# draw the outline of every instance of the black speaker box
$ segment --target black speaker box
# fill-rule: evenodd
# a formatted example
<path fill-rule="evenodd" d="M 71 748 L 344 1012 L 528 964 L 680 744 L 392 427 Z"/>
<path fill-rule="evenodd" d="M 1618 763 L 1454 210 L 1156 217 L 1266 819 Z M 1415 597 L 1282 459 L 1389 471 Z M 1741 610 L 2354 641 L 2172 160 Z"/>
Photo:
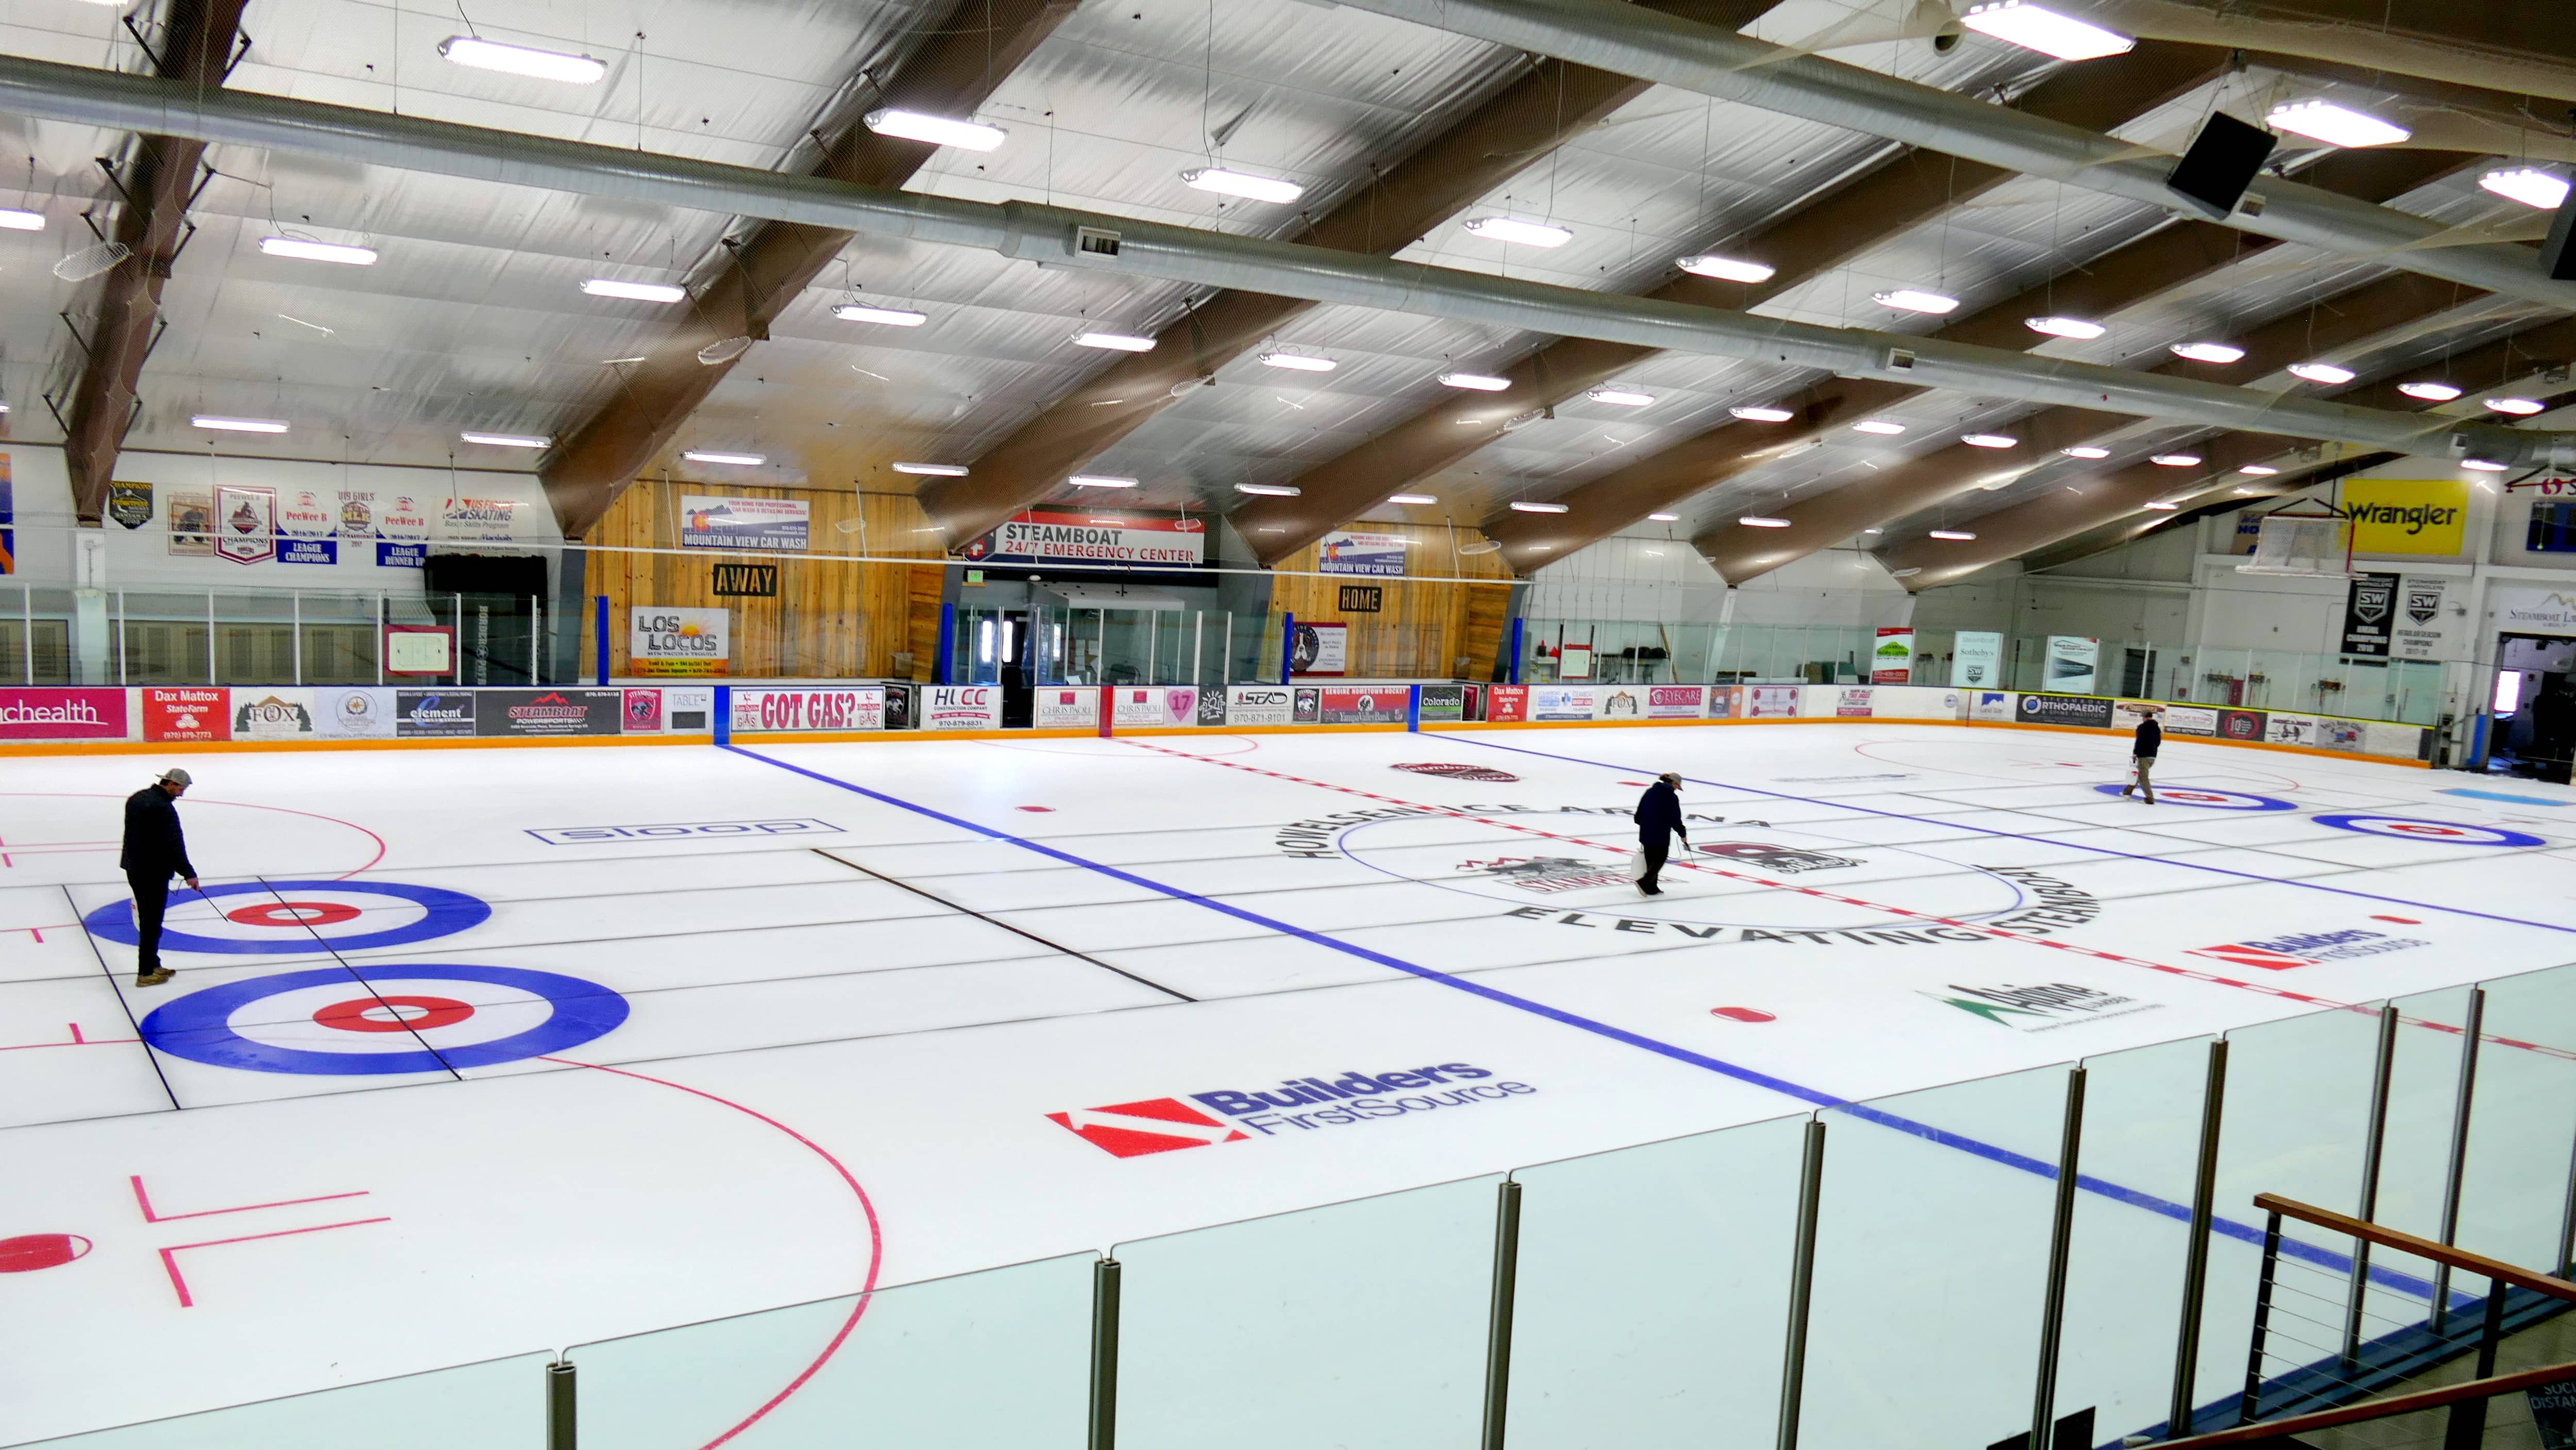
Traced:
<path fill-rule="evenodd" d="M 2245 191 L 2278 144 L 2277 136 L 2221 112 L 2212 114 L 2168 176 L 2169 187 L 2205 207 L 2213 218 L 2222 219 L 2233 212 Z"/>

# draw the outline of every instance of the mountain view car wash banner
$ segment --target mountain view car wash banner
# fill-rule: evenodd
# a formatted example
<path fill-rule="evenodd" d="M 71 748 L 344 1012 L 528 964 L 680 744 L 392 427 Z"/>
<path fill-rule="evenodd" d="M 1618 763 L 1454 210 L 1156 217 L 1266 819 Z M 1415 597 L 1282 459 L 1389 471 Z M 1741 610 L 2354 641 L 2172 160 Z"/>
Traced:
<path fill-rule="evenodd" d="M 1172 568 L 1197 567 L 1206 563 L 1206 527 L 1202 520 L 1189 517 L 1162 517 L 1059 508 L 1027 509 L 959 549 L 958 556 L 969 562 L 1001 565 L 1110 564 Z"/>

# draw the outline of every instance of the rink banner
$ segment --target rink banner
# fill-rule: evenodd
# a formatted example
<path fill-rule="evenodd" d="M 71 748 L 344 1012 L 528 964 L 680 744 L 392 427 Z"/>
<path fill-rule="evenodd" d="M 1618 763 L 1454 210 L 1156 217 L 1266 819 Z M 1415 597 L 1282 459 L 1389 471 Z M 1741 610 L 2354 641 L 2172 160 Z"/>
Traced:
<path fill-rule="evenodd" d="M 142 740 L 150 741 L 197 742 L 230 740 L 229 691 L 220 687 L 181 687 L 177 688 L 146 688 L 140 691 L 138 718 Z"/>
<path fill-rule="evenodd" d="M 1592 686 L 1531 686 L 1528 718 L 1535 722 L 1555 722 L 1588 721 L 1594 719 L 1599 708 L 1600 690 Z"/>
<path fill-rule="evenodd" d="M 617 689 L 556 688 L 552 689 L 477 689 L 474 710 L 475 734 L 483 737 L 518 736 L 616 735 L 622 732 L 624 692 Z"/>
<path fill-rule="evenodd" d="M 736 734 L 791 731 L 858 731 L 886 729 L 886 691 L 880 685 L 835 689 L 762 689 L 737 686 L 731 689 L 730 731 Z"/>
<path fill-rule="evenodd" d="M 1530 687 L 1517 685 L 1495 685 L 1488 690 L 1487 717 L 1489 721 L 1503 723 L 1518 723 L 1528 720 L 1528 700 Z"/>
<path fill-rule="evenodd" d="M 931 730 L 997 730 L 1001 728 L 1001 688 L 996 685 L 969 685 L 965 686 L 927 686 L 920 690 L 919 728 Z"/>
<path fill-rule="evenodd" d="M 1290 671 L 1293 676 L 1339 677 L 1347 674 L 1347 625 L 1331 621 L 1312 623 L 1297 621 L 1291 648 Z"/>
<path fill-rule="evenodd" d="M 2099 672 L 2100 641 L 2095 637 L 2050 636 L 2046 639 L 2044 682 L 2049 689 L 2068 695 L 2089 696 L 2095 689 Z"/>
<path fill-rule="evenodd" d="M 1320 573 L 1377 576 L 1402 576 L 1405 571 L 1406 538 L 1399 534 L 1337 530 L 1325 535 L 1318 543 L 1318 569 Z"/>
<path fill-rule="evenodd" d="M 1873 687 L 1842 687 L 1837 690 L 1833 705 L 1833 714 L 1838 717 L 1851 718 L 1870 718 L 1873 713 Z"/>
<path fill-rule="evenodd" d="M 1877 627 L 1870 677 L 1872 684 L 1904 685 L 1910 683 L 1916 633 L 1911 626 Z"/>
<path fill-rule="evenodd" d="M 304 689 L 241 689 L 231 691 L 231 734 L 235 740 L 292 740 L 316 738 L 320 733 L 314 717 L 312 692 Z"/>
<path fill-rule="evenodd" d="M 1225 692 L 1224 724 L 1238 727 L 1261 726 L 1285 726 L 1293 723 L 1293 691 L 1286 686 L 1230 686 Z"/>
<path fill-rule="evenodd" d="M 1761 719 L 1780 719 L 1795 718 L 1800 712 L 1800 696 L 1802 687 L 1797 685 L 1752 685 L 1744 687 L 1744 718 Z"/>
<path fill-rule="evenodd" d="M 125 739 L 129 733 L 126 692 L 123 688 L 44 688 L 0 687 L 0 739 Z"/>
<path fill-rule="evenodd" d="M 2348 478 L 2342 482 L 2342 503 L 2336 510 L 2352 522 L 2352 550 L 2356 555 L 2387 554 L 2426 556 L 2457 556 L 2465 543 L 2470 484 L 2465 479 L 2411 480 L 2383 478 Z"/>
<path fill-rule="evenodd" d="M 395 735 L 399 739 L 471 737 L 476 734 L 474 693 L 460 688 L 441 691 L 400 689 L 395 691 Z"/>
<path fill-rule="evenodd" d="M 1164 719 L 1163 689 L 1151 687 L 1118 686 L 1113 688 L 1113 726 L 1151 727 L 1171 723 Z"/>
<path fill-rule="evenodd" d="M 1206 526 L 1202 519 L 1081 510 L 1038 508 L 1025 511 L 959 548 L 956 555 L 967 562 L 992 565 L 1105 564 L 1166 568 L 1196 568 L 1206 563 Z"/>
<path fill-rule="evenodd" d="M 1979 722 L 2008 723 L 2015 718 L 2014 697 L 2009 692 L 1995 691 L 1979 691 L 1972 694 L 1969 706 L 1969 719 Z"/>
<path fill-rule="evenodd" d="M 1227 692 L 1223 687 L 1198 688 L 1194 723 L 1201 727 L 1223 727 L 1227 722 L 1228 707 Z"/>
<path fill-rule="evenodd" d="M 714 677 L 729 673 L 729 608 L 631 606 L 628 673 L 640 677 Z"/>
<path fill-rule="evenodd" d="M 2003 634 L 1991 632 L 1960 631 L 1954 635 L 1950 684 L 1956 687 L 1990 689 L 2001 682 Z"/>
<path fill-rule="evenodd" d="M 1418 719 L 1424 723 L 1450 723 L 1466 721 L 1475 718 L 1470 702 L 1476 687 L 1462 684 L 1431 684 L 1418 687 L 1419 699 Z"/>
<path fill-rule="evenodd" d="M 1712 685 L 1707 688 L 1707 716 L 1713 719 L 1736 719 L 1740 710 L 1743 687 L 1735 685 Z"/>
<path fill-rule="evenodd" d="M 1098 724 L 1100 686 L 1042 686 L 1032 690 L 1032 726 L 1039 729 L 1090 729 Z"/>
<path fill-rule="evenodd" d="M 687 495 L 682 496 L 679 542 L 682 547 L 767 552 L 806 552 L 810 537 L 810 505 L 803 500 Z"/>
<path fill-rule="evenodd" d="M 312 690 L 312 715 L 318 736 L 335 739 L 390 739 L 395 737 L 396 690 L 378 687 L 329 687 Z"/>
<path fill-rule="evenodd" d="M 1328 687 L 1319 690 L 1318 721 L 1325 724 L 1403 724 L 1407 721 L 1410 692 L 1408 686 L 1388 685 L 1372 689 Z"/>
<path fill-rule="evenodd" d="M 1708 708 L 1711 687 L 1699 685 L 1657 685 L 1644 687 L 1644 715 L 1650 719 L 1688 719 L 1705 718 L 1711 713 Z"/>
<path fill-rule="evenodd" d="M 2016 718 L 2025 723 L 2063 725 L 2107 729 L 2112 723 L 2111 701 L 2105 697 L 2053 694 L 2024 694 L 2019 697 Z"/>

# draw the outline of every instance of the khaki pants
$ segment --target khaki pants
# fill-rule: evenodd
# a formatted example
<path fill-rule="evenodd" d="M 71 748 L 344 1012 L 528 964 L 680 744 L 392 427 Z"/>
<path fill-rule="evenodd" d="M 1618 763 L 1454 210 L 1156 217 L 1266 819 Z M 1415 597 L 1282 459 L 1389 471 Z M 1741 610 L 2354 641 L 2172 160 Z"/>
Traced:
<path fill-rule="evenodd" d="M 2149 756 L 2132 757 L 2137 777 L 2129 786 L 2124 786 L 2122 795 L 2127 795 L 2133 788 L 2142 792 L 2145 800 L 2152 803 L 2154 799 L 2151 780 L 2152 769 L 2155 763 L 2155 757 Z"/>

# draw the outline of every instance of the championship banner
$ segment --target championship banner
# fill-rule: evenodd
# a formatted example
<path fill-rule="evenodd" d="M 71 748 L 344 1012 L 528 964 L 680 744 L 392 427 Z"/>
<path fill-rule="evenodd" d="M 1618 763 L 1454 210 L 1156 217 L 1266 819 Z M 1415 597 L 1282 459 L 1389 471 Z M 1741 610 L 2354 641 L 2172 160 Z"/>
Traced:
<path fill-rule="evenodd" d="M 810 504 L 801 500 L 683 495 L 678 543 L 683 547 L 772 552 L 806 552 L 810 545 Z"/>
<path fill-rule="evenodd" d="M 300 539 L 318 539 L 334 536 L 338 523 L 338 501 L 335 496 L 319 490 L 301 489 L 287 492 L 280 497 L 278 509 L 279 531 L 283 536 Z"/>
<path fill-rule="evenodd" d="M 214 519 L 212 494 L 205 490 L 173 490 L 168 498 L 167 551 L 173 557 L 209 557 L 213 554 Z"/>
<path fill-rule="evenodd" d="M 2446 580 L 2440 577 L 2409 576 L 2404 578 L 2402 589 L 2402 617 L 2398 620 L 2394 635 L 2396 657 L 2413 660 L 2439 660 L 2442 654 L 2443 631 L 2440 622 Z"/>
<path fill-rule="evenodd" d="M 1025 510 L 956 551 L 966 562 L 999 565 L 1098 564 L 1161 567 L 1197 567 L 1206 563 L 1206 525 L 1201 519 L 1045 508 Z"/>
<path fill-rule="evenodd" d="M 2343 653 L 2351 656 L 2383 658 L 2390 656 L 2401 576 L 2393 573 L 2358 573 L 2349 582 L 2343 622 Z"/>
<path fill-rule="evenodd" d="M 1912 626 L 1878 627 L 1870 680 L 1874 684 L 1904 685 L 1910 682 L 1915 636 Z"/>
<path fill-rule="evenodd" d="M 629 673 L 637 677 L 722 677 L 729 672 L 729 609 L 630 606 Z"/>
<path fill-rule="evenodd" d="M 1318 568 L 1321 573 L 1376 576 L 1401 576 L 1405 571 L 1406 537 L 1398 534 L 1338 530 L 1325 535 L 1318 543 Z"/>
<path fill-rule="evenodd" d="M 2343 481 L 2343 502 L 2337 511 L 2352 522 L 2352 547 L 2354 554 L 2393 554 L 2427 556 L 2455 556 L 2464 548 L 2470 485 L 2464 479 L 2404 480 L 2377 478 L 2350 478 Z"/>
<path fill-rule="evenodd" d="M 1230 726 L 1284 726 L 1293 723 L 1293 692 L 1285 686 L 1232 686 L 1227 689 L 1224 723 Z"/>
<path fill-rule="evenodd" d="M 1950 685 L 1960 688 L 1991 689 L 2001 684 L 2003 634 L 1993 632 L 1961 631 L 1955 634 Z"/>
<path fill-rule="evenodd" d="M 1347 625 L 1337 622 L 1312 622 L 1298 621 L 1291 647 L 1290 670 L 1292 676 L 1314 676 L 1337 677 L 1347 673 Z"/>
<path fill-rule="evenodd" d="M 411 543 L 425 542 L 430 536 L 430 522 L 426 507 L 418 498 L 407 495 L 395 495 L 375 510 L 375 532 L 380 539 Z"/>
<path fill-rule="evenodd" d="M 793 731 L 851 731 L 885 729 L 887 692 L 881 685 L 833 689 L 753 689 L 736 686 L 731 693 L 730 729 L 734 733 Z"/>
<path fill-rule="evenodd" d="M 1089 729 L 1097 726 L 1099 706 L 1098 699 L 1100 686 L 1041 686 L 1032 690 L 1032 727 L 1039 729 Z"/>
<path fill-rule="evenodd" d="M 138 530 L 151 520 L 153 513 L 153 484 L 146 482 L 111 482 L 107 508 L 108 517 L 128 530 Z"/>
<path fill-rule="evenodd" d="M 1001 689 L 997 686 L 978 685 L 974 686 L 932 686 L 922 688 L 918 727 L 933 730 L 997 730 L 1001 728 Z"/>
<path fill-rule="evenodd" d="M 216 534 L 213 551 L 217 556 L 246 565 L 271 560 L 276 552 L 275 494 L 269 489 L 218 485 L 213 492 Z"/>

